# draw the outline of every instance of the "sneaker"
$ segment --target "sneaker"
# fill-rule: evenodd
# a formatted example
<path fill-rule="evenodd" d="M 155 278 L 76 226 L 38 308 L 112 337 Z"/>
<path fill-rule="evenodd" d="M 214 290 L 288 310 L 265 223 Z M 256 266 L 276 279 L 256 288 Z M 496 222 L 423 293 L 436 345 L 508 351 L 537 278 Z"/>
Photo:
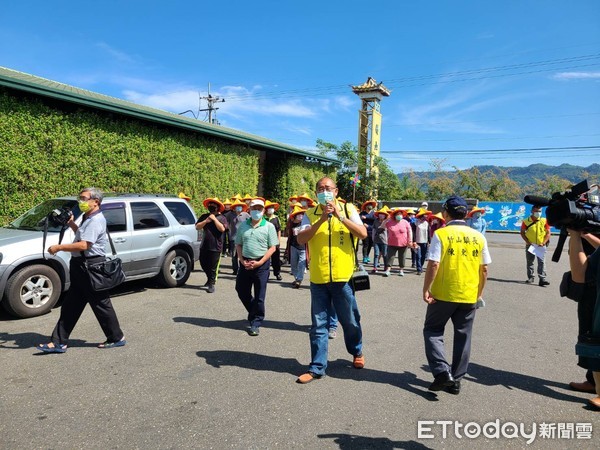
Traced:
<path fill-rule="evenodd" d="M 376 268 L 373 268 L 371 272 L 372 274 L 376 274 L 378 271 L 379 270 L 375 267 Z"/>
<path fill-rule="evenodd" d="M 259 328 L 257 327 L 252 326 L 247 329 L 248 336 L 258 336 L 259 334 Z"/>
<path fill-rule="evenodd" d="M 207 293 L 214 293 L 215 291 L 216 290 L 214 285 L 208 285 Z"/>
<path fill-rule="evenodd" d="M 422 271 L 417 271 L 417 275 L 422 275 Z"/>
<path fill-rule="evenodd" d="M 360 369 L 364 368 L 365 363 L 365 359 L 363 355 L 362 354 L 354 356 L 353 361 L 353 365 L 356 369 Z"/>
<path fill-rule="evenodd" d="M 275 276 L 278 281 L 281 281 L 283 279 L 281 275 L 279 274 Z"/>
<path fill-rule="evenodd" d="M 362 262 L 364 263 L 368 263 L 368 261 L 369 263 L 368 258 L 364 257 Z"/>
<path fill-rule="evenodd" d="M 402 269 L 399 271 L 399 276 L 402 276 L 403 278 L 404 274 L 404 273 Z"/>
<path fill-rule="evenodd" d="M 382 274 L 386 277 L 389 277 L 391 274 L 389 269 L 387 270 Z"/>
<path fill-rule="evenodd" d="M 533 284 L 535 280 L 532 276 L 531 278 L 530 278 L 524 282 L 527 284 Z"/>
<path fill-rule="evenodd" d="M 337 336 L 337 330 L 332 328 L 333 329 L 329 329 L 328 336 L 329 339 L 335 339 Z"/>
<path fill-rule="evenodd" d="M 548 281 L 544 280 L 540 280 L 539 282 L 539 286 L 542 287 L 544 287 L 550 285 L 550 283 Z"/>

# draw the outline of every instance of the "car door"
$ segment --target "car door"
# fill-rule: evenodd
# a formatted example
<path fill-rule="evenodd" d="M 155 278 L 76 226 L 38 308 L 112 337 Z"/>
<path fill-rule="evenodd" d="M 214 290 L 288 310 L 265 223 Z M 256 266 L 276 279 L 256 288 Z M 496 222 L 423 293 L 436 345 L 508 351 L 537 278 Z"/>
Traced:
<path fill-rule="evenodd" d="M 172 235 L 172 231 L 167 218 L 158 205 L 152 201 L 134 201 L 130 203 L 133 228 L 131 242 L 131 270 L 133 275 L 152 272 L 158 273 L 164 244 Z"/>
<path fill-rule="evenodd" d="M 106 220 L 108 230 L 118 256 L 122 261 L 123 269 L 127 275 L 131 263 L 131 246 L 132 242 L 131 235 L 131 227 L 128 228 L 128 222 L 127 211 L 125 202 L 105 202 L 101 204 L 101 209 Z M 109 242 L 105 249 L 107 255 L 113 254 Z"/>

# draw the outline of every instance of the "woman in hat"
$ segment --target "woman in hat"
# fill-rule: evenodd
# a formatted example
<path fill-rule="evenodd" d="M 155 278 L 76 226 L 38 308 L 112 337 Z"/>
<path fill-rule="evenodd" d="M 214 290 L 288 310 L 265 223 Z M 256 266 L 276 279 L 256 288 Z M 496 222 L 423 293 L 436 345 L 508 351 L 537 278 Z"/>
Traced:
<path fill-rule="evenodd" d="M 233 218 L 235 214 L 232 209 L 232 201 L 229 199 L 227 199 L 222 202 L 224 206 L 224 210 L 223 215 L 227 220 L 228 224 L 230 223 Z M 222 253 L 222 257 L 231 256 L 229 234 L 227 231 L 224 235 L 224 240 Z"/>
<path fill-rule="evenodd" d="M 234 214 L 230 220 L 228 220 L 229 230 L 230 251 L 232 256 L 232 264 L 233 274 L 237 275 L 239 268 L 239 262 L 235 242 L 237 231 L 241 223 L 244 222 L 250 218 L 250 214 L 247 212 L 248 208 L 245 202 L 241 201 L 241 197 L 232 203 L 232 209 Z"/>
<path fill-rule="evenodd" d="M 485 209 L 474 206 L 471 211 L 468 212 L 466 221 L 467 225 L 483 234 L 485 234 L 487 226 L 486 221 L 483 217 L 485 213 Z"/>
<path fill-rule="evenodd" d="M 275 211 L 279 210 L 279 204 L 267 200 L 265 203 L 265 218 L 274 225 L 277 233 L 277 237 L 278 243 L 274 252 L 271 257 L 271 265 L 273 269 L 273 273 L 277 280 L 282 281 L 281 270 L 280 245 L 279 245 L 281 238 L 281 225 L 278 216 L 275 215 Z"/>
<path fill-rule="evenodd" d="M 305 209 L 316 206 L 315 205 L 315 203 L 311 197 L 306 193 L 299 195 L 297 198 L 303 208 Z"/>
<path fill-rule="evenodd" d="M 445 220 L 443 217 L 441 212 L 438 213 L 434 215 L 433 214 L 428 216 L 428 220 L 430 224 L 429 230 L 430 234 L 430 242 L 433 235 L 437 229 L 442 228 L 445 226 Z"/>
<path fill-rule="evenodd" d="M 390 209 L 384 205 L 381 209 L 375 212 L 375 218 L 372 227 L 372 237 L 374 248 L 374 266 L 372 273 L 378 272 L 380 256 L 385 261 L 387 250 L 387 230 L 383 223 L 389 216 Z"/>
<path fill-rule="evenodd" d="M 384 276 L 390 276 L 391 272 L 391 266 L 396 255 L 398 253 L 399 273 L 400 277 L 404 275 L 406 249 L 413 247 L 413 235 L 411 226 L 408 220 L 404 220 L 403 210 L 399 209 L 395 209 L 390 212 L 389 218 L 385 220 L 383 225 L 386 227 L 388 235 L 388 245 L 385 263 L 385 269 Z"/>
<path fill-rule="evenodd" d="M 297 204 L 294 208 L 290 215 L 287 232 L 288 232 L 288 239 L 289 259 L 294 280 L 292 286 L 297 289 L 302 283 L 306 267 L 306 245 L 298 244 L 297 237 L 306 210 Z"/>
<path fill-rule="evenodd" d="M 430 239 L 429 230 L 429 223 L 427 219 L 431 213 L 429 210 L 422 208 L 416 213 L 416 219 L 414 240 L 416 244 L 416 263 L 417 275 L 421 275 L 423 271 L 423 265 L 424 265 Z"/>
<path fill-rule="evenodd" d="M 367 200 L 362 204 L 360 209 L 361 211 L 359 215 L 363 223 L 367 229 L 367 237 L 362 240 L 362 247 L 363 263 L 369 263 L 370 261 L 369 255 L 372 247 L 373 247 L 373 241 L 372 237 L 373 223 L 375 219 L 375 215 L 374 211 L 377 204 L 377 200 Z"/>
<path fill-rule="evenodd" d="M 223 237 L 228 227 L 227 219 L 221 214 L 224 210 L 224 204 L 216 197 L 214 198 L 208 198 L 203 201 L 204 207 L 208 209 L 208 213 L 202 214 L 196 223 L 196 230 L 203 230 L 203 237 L 200 252 L 199 260 L 202 270 L 207 274 L 207 281 L 204 285 L 208 287 L 207 292 L 211 293 L 215 292 L 215 285 L 217 280 L 221 254 L 223 250 Z"/>

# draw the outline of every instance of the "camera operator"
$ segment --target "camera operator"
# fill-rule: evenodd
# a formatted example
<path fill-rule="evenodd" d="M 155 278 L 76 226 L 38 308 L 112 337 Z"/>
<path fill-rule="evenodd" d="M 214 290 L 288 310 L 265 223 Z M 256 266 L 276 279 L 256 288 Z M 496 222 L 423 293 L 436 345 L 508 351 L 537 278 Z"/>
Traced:
<path fill-rule="evenodd" d="M 50 343 L 37 345 L 37 349 L 46 353 L 66 353 L 69 338 L 88 301 L 107 339 L 104 343 L 98 345 L 99 348 L 109 348 L 125 346 L 126 342 L 110 299 L 108 291 L 96 291 L 92 288 L 86 268 L 86 262 L 94 263 L 105 260 L 105 246 L 108 242 L 106 221 L 100 209 L 103 195 L 99 189 L 93 188 L 85 188 L 79 194 L 78 200 L 79 208 L 84 215 L 79 226 L 74 222 L 72 214 L 67 224 L 75 233 L 74 243 L 51 245 L 47 250 L 52 256 L 61 251 L 71 252 L 70 267 L 70 275 L 71 285 L 61 309 L 59 320 L 53 331 Z"/>
<path fill-rule="evenodd" d="M 549 226 L 546 219 L 542 217 L 542 207 L 539 205 L 533 205 L 531 209 L 531 215 L 522 222 L 520 234 L 526 244 L 527 284 L 531 284 L 535 282 L 534 273 L 534 262 L 537 257 L 537 269 L 540 287 L 544 287 L 550 284 L 546 279 L 545 264 L 545 248 L 549 241 L 551 235 Z M 531 247 L 536 250 L 537 254 L 530 252 Z"/>
<path fill-rule="evenodd" d="M 578 343 L 600 338 L 600 292 L 597 288 L 597 283 L 600 278 L 600 238 L 588 233 L 584 233 L 580 231 L 569 229 L 570 238 L 569 245 L 569 256 L 571 272 L 570 278 L 566 277 L 561 288 L 561 294 L 578 302 L 578 312 L 579 332 Z M 580 355 L 578 365 L 588 370 L 587 382 L 581 383 L 570 383 L 571 387 L 576 390 L 588 392 L 596 392 L 597 396 L 589 400 L 590 404 L 596 408 L 600 409 L 600 358 L 594 358 Z M 596 249 L 590 256 L 585 253 L 583 239 Z M 590 377 L 590 371 L 594 374 Z"/>

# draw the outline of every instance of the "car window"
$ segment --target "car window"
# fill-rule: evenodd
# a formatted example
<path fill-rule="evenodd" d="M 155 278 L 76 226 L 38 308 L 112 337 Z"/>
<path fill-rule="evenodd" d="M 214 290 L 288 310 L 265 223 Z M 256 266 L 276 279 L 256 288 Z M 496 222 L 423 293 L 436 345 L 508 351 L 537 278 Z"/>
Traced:
<path fill-rule="evenodd" d="M 101 209 L 105 218 L 107 222 L 107 227 L 109 232 L 113 232 L 126 231 L 127 227 L 126 214 L 125 203 L 120 202 L 118 203 L 111 203 L 101 204 Z"/>
<path fill-rule="evenodd" d="M 45 226 L 46 218 L 48 218 L 48 231 L 55 232 L 59 231 L 65 226 L 64 223 L 58 223 L 52 220 L 52 214 L 59 215 L 64 211 L 69 211 L 73 213 L 75 219 L 81 214 L 76 200 L 66 199 L 51 199 L 40 204 L 31 209 L 18 218 L 9 225 L 11 228 L 15 228 L 23 230 L 29 230 L 42 231 Z"/>
<path fill-rule="evenodd" d="M 175 218 L 179 224 L 184 225 L 194 224 L 195 222 L 194 216 L 188 205 L 182 202 L 165 202 L 164 204 Z"/>
<path fill-rule="evenodd" d="M 153 228 L 168 227 L 168 221 L 158 206 L 158 205 L 153 202 L 132 202 L 131 205 L 133 220 L 133 224 L 134 230 L 149 229 Z"/>

